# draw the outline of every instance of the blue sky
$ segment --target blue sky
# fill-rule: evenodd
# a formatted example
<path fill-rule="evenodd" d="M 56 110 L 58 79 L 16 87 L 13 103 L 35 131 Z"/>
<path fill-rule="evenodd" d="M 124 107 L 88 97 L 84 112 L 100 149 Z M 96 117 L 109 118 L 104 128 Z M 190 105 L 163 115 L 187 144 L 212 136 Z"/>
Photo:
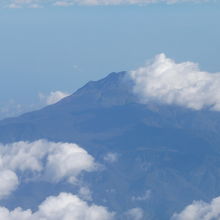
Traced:
<path fill-rule="evenodd" d="M 0 8 L 0 73 L 1 77 L 0 84 L 0 103 L 2 107 L 11 100 L 22 105 L 29 105 L 39 101 L 37 96 L 40 92 L 44 94 L 58 90 L 71 93 L 88 81 L 98 79 L 114 71 L 131 70 L 143 65 L 147 60 L 162 52 L 177 61 L 184 61 L 189 60 L 200 64 L 201 69 L 213 72 L 220 72 L 219 52 L 220 48 L 220 15 L 219 11 L 220 3 L 210 2 L 206 3 L 150 4 L 143 6 L 134 5 L 100 6 L 82 6 L 60 7 L 50 6 L 42 8 L 22 8 L 16 9 Z"/>

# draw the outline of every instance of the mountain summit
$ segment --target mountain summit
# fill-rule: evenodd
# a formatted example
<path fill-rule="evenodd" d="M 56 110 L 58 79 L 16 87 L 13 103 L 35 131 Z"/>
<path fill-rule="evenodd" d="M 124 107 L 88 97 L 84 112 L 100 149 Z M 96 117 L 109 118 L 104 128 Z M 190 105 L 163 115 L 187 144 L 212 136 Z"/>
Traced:
<path fill-rule="evenodd" d="M 21 141 L 32 141 L 40 139 L 45 139 L 56 142 L 71 142 L 79 144 L 85 148 L 100 164 L 104 164 L 105 168 L 100 173 L 86 174 L 85 178 L 93 191 L 95 203 L 104 205 L 118 213 L 118 219 L 124 219 L 123 214 L 129 209 L 138 207 L 144 210 L 144 219 L 161 220 L 170 219 L 174 213 L 180 211 L 194 200 L 201 200 L 208 201 L 220 194 L 220 168 L 219 157 L 220 151 L 219 147 L 220 141 L 219 135 L 220 129 L 220 113 L 206 110 L 198 111 L 151 101 L 144 104 L 140 103 L 138 98 L 133 92 L 133 85 L 126 72 L 112 73 L 102 80 L 90 82 L 70 96 L 53 105 L 48 106 L 38 111 L 27 113 L 16 118 L 11 118 L 0 121 L 0 142 L 7 143 Z M 114 155 L 114 159 L 108 160 L 106 155 Z"/>
<path fill-rule="evenodd" d="M 60 102 L 59 105 L 64 105 L 68 103 L 72 103 L 77 110 L 80 109 L 82 110 L 84 108 L 88 110 L 89 109 L 100 107 L 108 107 L 124 105 L 130 103 L 136 102 L 136 98 L 132 91 L 132 82 L 129 78 L 127 72 L 121 72 L 117 73 L 113 72 L 103 79 L 96 81 L 90 81 L 84 86 L 78 90 L 73 94 Z"/>

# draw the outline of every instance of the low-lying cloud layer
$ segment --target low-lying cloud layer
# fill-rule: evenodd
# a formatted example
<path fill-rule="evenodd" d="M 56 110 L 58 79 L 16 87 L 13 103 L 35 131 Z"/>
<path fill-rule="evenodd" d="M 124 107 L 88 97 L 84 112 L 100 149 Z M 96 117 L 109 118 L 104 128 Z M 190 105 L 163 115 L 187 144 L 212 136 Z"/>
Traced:
<path fill-rule="evenodd" d="M 166 57 L 164 54 L 157 55 L 153 61 L 145 66 L 138 69 L 130 72 L 130 76 L 134 83 L 133 92 L 139 96 L 142 103 L 147 103 L 153 101 L 173 105 L 177 105 L 197 110 L 208 108 L 212 110 L 220 111 L 220 73 L 213 73 L 205 72 L 200 70 L 197 64 L 190 62 L 177 63 L 173 60 Z"/>
<path fill-rule="evenodd" d="M 23 181 L 25 177 L 32 181 L 43 180 L 52 182 L 50 184 L 55 184 L 61 181 L 67 181 L 72 184 L 76 183 L 80 185 L 82 183 L 77 179 L 81 173 L 85 171 L 89 172 L 92 171 L 97 170 L 97 165 L 94 160 L 94 158 L 78 145 L 70 143 L 56 143 L 43 140 L 39 140 L 34 142 L 20 142 L 4 145 L 0 145 L 0 199 L 4 198 L 11 194 L 19 185 L 19 182 Z M 92 198 L 90 189 L 85 186 L 81 186 L 78 195 L 74 195 L 70 193 L 61 192 L 58 196 L 51 196 L 46 198 L 38 207 L 37 211 L 25 210 L 19 207 L 13 210 L 10 210 L 5 207 L 0 207 L 0 219 L 7 220 L 59 220 L 63 219 L 80 220 L 112 220 L 115 214 L 109 211 L 108 211 L 106 207 L 96 205 L 92 203 Z"/>
<path fill-rule="evenodd" d="M 62 193 L 57 196 L 52 196 L 47 198 L 44 202 L 40 204 L 37 211 L 33 213 L 31 210 L 23 210 L 20 208 L 16 208 L 15 210 L 11 211 L 4 207 L 0 207 L 0 219 L 9 220 L 66 220 L 105 220 L 109 220 L 113 219 L 113 213 L 109 212 L 105 207 L 92 204 L 90 205 L 76 196 L 72 194 L 68 193 Z"/>
<path fill-rule="evenodd" d="M 37 8 L 49 5 L 60 6 L 66 7 L 74 5 L 80 5 L 93 6 L 102 5 L 106 6 L 111 5 L 143 5 L 159 3 L 173 4 L 177 3 L 192 2 L 196 3 L 197 2 L 206 2 L 208 1 L 213 2 L 216 0 L 12 0 L 8 1 L 4 0 L 0 0 L 0 5 L 4 7 L 14 8 L 27 7 L 33 8 Z"/>
<path fill-rule="evenodd" d="M 11 144 L 5 145 L 0 145 L 0 199 L 1 199 L 7 196 L 15 190 L 22 179 L 17 177 L 21 174 L 28 174 L 28 176 L 38 176 L 38 178 L 55 183 L 62 181 L 66 181 L 70 183 L 77 183 L 77 177 L 84 171 L 88 172 L 93 171 L 97 169 L 97 165 L 94 160 L 94 158 L 76 144 L 68 143 L 59 143 L 49 142 L 45 140 L 39 140 L 31 143 L 27 142 L 19 142 Z"/>
<path fill-rule="evenodd" d="M 172 220 L 214 220 L 220 220 L 220 197 L 218 197 L 214 199 L 209 203 L 206 203 L 202 201 L 196 201 L 194 202 L 190 205 L 185 208 L 182 212 L 174 214 Z"/>

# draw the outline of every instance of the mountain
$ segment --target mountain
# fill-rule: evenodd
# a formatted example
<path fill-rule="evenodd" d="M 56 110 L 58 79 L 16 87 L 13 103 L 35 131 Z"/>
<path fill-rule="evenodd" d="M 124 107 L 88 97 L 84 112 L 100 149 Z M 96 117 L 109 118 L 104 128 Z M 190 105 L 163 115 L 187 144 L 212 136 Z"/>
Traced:
<path fill-rule="evenodd" d="M 74 142 L 86 149 L 100 163 L 106 167 L 100 172 L 89 173 L 84 175 L 84 179 L 89 185 L 92 190 L 94 200 L 97 204 L 101 204 L 118 213 L 117 219 L 126 219 L 123 215 L 126 210 L 136 207 L 142 208 L 145 213 L 144 219 L 157 220 L 170 219 L 173 213 L 181 211 L 186 205 L 191 204 L 193 200 L 201 200 L 208 201 L 213 198 L 220 195 L 220 157 L 220 113 L 205 109 L 198 111 L 176 106 L 167 105 L 151 101 L 147 104 L 141 104 L 138 97 L 132 91 L 132 82 L 128 77 L 126 72 L 119 73 L 112 73 L 102 80 L 90 82 L 70 96 L 53 105 L 48 106 L 40 110 L 24 114 L 15 118 L 11 118 L 0 121 L 0 142 L 7 143 L 21 141 L 32 141 L 40 139 L 45 139 L 56 142 Z M 29 199 L 25 204 L 24 199 L 19 200 L 24 207 L 30 204 L 29 200 L 36 206 L 30 198 L 39 196 L 39 202 L 43 197 L 40 192 L 44 189 L 53 190 L 47 185 L 36 185 L 29 189 L 23 197 Z M 117 160 L 109 164 L 104 158 L 108 154 L 117 155 Z M 12 203 L 13 198 L 4 201 L 4 204 Z M 69 186 L 63 185 L 58 187 L 63 189 Z"/>

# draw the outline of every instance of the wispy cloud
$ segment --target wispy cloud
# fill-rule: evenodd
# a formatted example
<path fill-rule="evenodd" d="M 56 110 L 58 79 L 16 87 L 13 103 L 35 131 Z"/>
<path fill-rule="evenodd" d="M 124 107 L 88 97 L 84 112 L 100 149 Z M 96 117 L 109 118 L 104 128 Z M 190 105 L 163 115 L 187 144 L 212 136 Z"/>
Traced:
<path fill-rule="evenodd" d="M 43 5 L 41 0 L 13 0 L 9 1 L 1 1 L 4 2 L 0 4 L 4 6 L 4 7 L 13 8 L 20 8 L 24 7 L 35 8 L 39 8 Z"/>
<path fill-rule="evenodd" d="M 116 162 L 118 159 L 119 155 L 116 153 L 115 153 L 110 152 L 106 154 L 103 159 L 107 162 L 112 163 Z"/>
<path fill-rule="evenodd" d="M 88 201 L 92 201 L 92 194 L 91 190 L 87 187 L 86 186 L 82 186 L 79 191 L 78 196 L 84 200 Z"/>
<path fill-rule="evenodd" d="M 143 5 L 160 3 L 171 4 L 189 2 L 194 2 L 192 3 L 201 2 L 213 2 L 216 0 L 14 0 L 6 1 L 2 0 L 0 3 L 3 7 L 16 8 L 27 7 L 32 8 L 36 8 L 49 5 L 59 6 L 66 7 L 74 5 L 82 5 L 91 6 L 102 5 L 106 6 L 111 5 Z"/>
<path fill-rule="evenodd" d="M 21 104 L 16 102 L 16 101 L 12 99 L 4 103 L 1 103 L 0 106 L 0 120 L 4 118 L 10 117 L 14 117 L 26 112 L 35 110 L 41 107 L 42 107 L 42 105 L 38 103 L 34 104 Z"/>
<path fill-rule="evenodd" d="M 5 103 L 1 103 L 0 106 L 0 120 L 4 118 L 13 117 L 15 117 L 24 113 L 27 112 L 33 111 L 41 108 L 47 105 L 49 105 L 54 104 L 58 102 L 62 99 L 70 95 L 69 93 L 61 91 L 53 91 L 48 94 L 40 93 L 38 95 L 38 100 L 36 100 L 34 104 L 20 104 L 16 102 L 16 101 L 12 99 Z"/>
<path fill-rule="evenodd" d="M 132 200 L 135 201 L 144 201 L 150 199 L 151 195 L 151 190 L 146 190 L 143 195 L 136 196 L 132 196 Z"/>
<path fill-rule="evenodd" d="M 220 73 L 212 73 L 201 71 L 196 63 L 191 62 L 187 62 L 177 63 L 173 60 L 165 56 L 165 54 L 157 55 L 153 61 L 142 67 L 130 72 L 130 76 L 134 83 L 133 92 L 139 96 L 142 103 L 147 103 L 153 101 L 173 105 L 177 105 L 197 110 L 208 108 L 216 111 L 220 111 Z"/>

